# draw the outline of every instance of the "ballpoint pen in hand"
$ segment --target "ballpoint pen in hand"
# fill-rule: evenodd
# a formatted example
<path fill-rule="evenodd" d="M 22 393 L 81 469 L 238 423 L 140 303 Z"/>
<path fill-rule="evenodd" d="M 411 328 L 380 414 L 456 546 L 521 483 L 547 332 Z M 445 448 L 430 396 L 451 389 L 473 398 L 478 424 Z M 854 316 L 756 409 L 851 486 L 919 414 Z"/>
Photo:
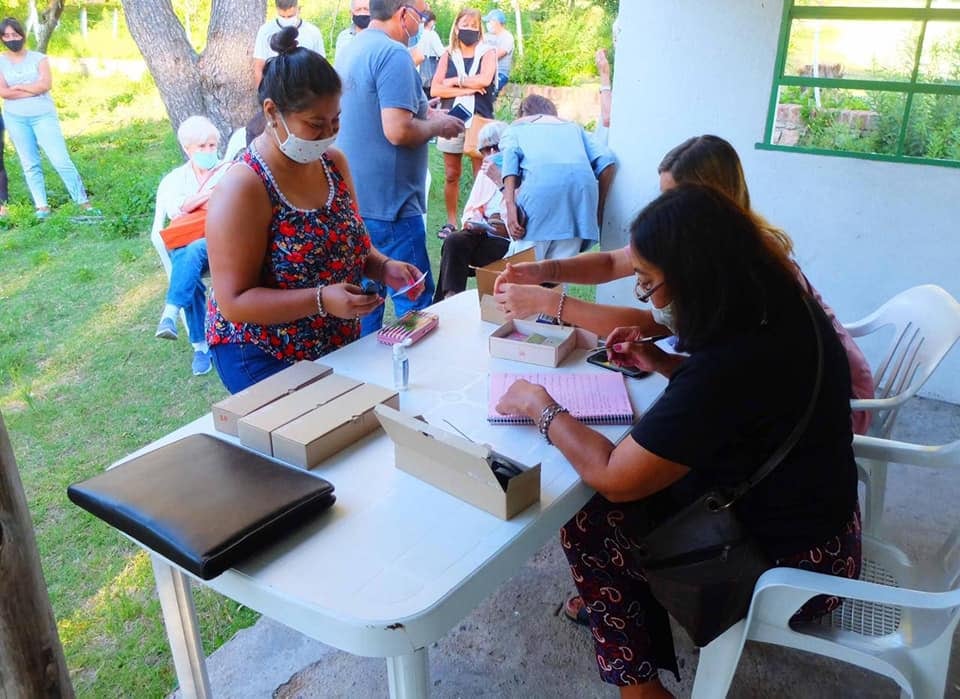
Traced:
<path fill-rule="evenodd" d="M 628 342 L 621 342 L 617 343 L 611 347 L 614 351 L 621 352 L 628 350 L 630 345 L 638 345 L 654 343 L 672 336 L 669 334 L 661 334 L 659 335 L 648 336 L 637 340 Z"/>

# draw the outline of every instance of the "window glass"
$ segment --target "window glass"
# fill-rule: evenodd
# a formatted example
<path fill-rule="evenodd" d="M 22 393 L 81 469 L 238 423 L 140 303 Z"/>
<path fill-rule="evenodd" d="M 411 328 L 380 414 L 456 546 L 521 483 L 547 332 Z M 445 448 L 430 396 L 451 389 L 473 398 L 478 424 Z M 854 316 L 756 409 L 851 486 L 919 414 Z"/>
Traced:
<path fill-rule="evenodd" d="M 814 62 L 818 65 L 820 77 L 839 77 L 853 79 L 910 80 L 921 28 L 921 22 L 881 21 L 795 20 L 792 25 L 785 70 L 786 75 L 812 76 Z"/>

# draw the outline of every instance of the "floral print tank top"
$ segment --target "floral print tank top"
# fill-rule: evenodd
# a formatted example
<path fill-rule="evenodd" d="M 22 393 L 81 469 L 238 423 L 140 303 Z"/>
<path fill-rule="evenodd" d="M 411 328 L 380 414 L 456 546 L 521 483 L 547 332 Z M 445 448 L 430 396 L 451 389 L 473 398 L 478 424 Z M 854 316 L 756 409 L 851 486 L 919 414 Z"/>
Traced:
<path fill-rule="evenodd" d="M 322 162 L 329 186 L 329 198 L 323 207 L 310 210 L 298 209 L 287 201 L 263 158 L 252 147 L 237 157 L 260 176 L 268 193 L 272 208 L 267 251 L 262 270 L 262 285 L 270 288 L 287 289 L 315 287 L 320 284 L 360 283 L 364 264 L 372 244 L 345 181 L 332 161 L 324 154 Z M 360 330 L 359 321 L 313 315 L 288 323 L 269 325 L 229 322 L 221 315 L 215 299 L 211 293 L 207 316 L 207 340 L 209 344 L 248 343 L 283 361 L 313 360 L 356 339 Z"/>

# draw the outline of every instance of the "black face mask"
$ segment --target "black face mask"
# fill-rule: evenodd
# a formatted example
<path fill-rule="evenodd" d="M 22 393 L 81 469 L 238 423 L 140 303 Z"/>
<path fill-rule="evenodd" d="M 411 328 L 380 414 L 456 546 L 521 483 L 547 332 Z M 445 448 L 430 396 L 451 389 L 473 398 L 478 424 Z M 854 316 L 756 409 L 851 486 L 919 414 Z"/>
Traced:
<path fill-rule="evenodd" d="M 480 35 L 479 30 L 459 29 L 458 32 L 460 43 L 466 46 L 473 46 L 479 41 Z"/>
<path fill-rule="evenodd" d="M 3 40 L 3 44 L 12 52 L 19 52 L 23 48 L 25 40 L 23 39 L 13 39 L 9 40 Z"/>
<path fill-rule="evenodd" d="M 353 15 L 353 24 L 358 28 L 362 30 L 368 27 L 371 19 L 369 14 L 361 14 L 357 15 Z"/>

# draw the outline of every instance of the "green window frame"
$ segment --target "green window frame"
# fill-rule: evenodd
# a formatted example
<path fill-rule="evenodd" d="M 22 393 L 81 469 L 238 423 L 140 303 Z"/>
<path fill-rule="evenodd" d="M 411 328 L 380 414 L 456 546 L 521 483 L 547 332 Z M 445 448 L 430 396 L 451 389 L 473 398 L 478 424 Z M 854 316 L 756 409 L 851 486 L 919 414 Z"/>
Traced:
<path fill-rule="evenodd" d="M 924 7 L 890 7 L 888 3 L 877 3 L 876 7 L 823 5 L 798 5 L 795 0 L 785 0 L 768 113 L 762 143 L 755 144 L 758 149 L 785 152 L 848 157 L 882 161 L 916 163 L 960 168 L 960 159 L 922 157 L 905 154 L 904 149 L 915 95 L 948 95 L 960 97 L 960 83 L 941 81 L 923 81 L 918 78 L 928 22 L 935 21 L 960 22 L 960 10 L 933 6 L 934 0 L 925 0 Z M 775 144 L 773 138 L 781 87 L 792 86 L 807 88 L 834 88 L 904 94 L 904 106 L 895 153 L 878 153 L 804 146 Z M 919 36 L 913 59 L 913 65 L 910 80 L 888 80 L 854 79 L 785 75 L 791 32 L 794 20 L 833 20 L 910 21 L 919 23 Z"/>

